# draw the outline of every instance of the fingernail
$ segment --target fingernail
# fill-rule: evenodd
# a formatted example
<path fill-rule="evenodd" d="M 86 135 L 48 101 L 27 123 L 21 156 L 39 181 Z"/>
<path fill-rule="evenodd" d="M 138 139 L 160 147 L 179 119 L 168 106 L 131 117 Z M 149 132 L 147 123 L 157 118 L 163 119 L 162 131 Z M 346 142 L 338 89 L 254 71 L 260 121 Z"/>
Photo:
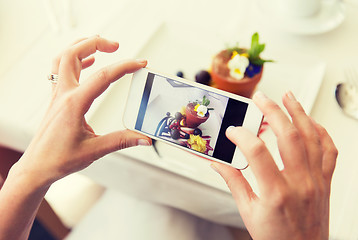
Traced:
<path fill-rule="evenodd" d="M 147 60 L 143 59 L 138 59 L 136 60 L 139 64 L 143 64 L 147 63 Z"/>
<path fill-rule="evenodd" d="M 262 99 L 267 99 L 267 97 L 263 92 L 259 91 L 258 91 L 254 94 L 254 98 L 255 97 Z"/>
<path fill-rule="evenodd" d="M 225 130 L 228 132 L 230 132 L 235 129 L 235 126 L 230 126 Z"/>
<path fill-rule="evenodd" d="M 218 168 L 213 164 L 215 163 L 211 163 L 210 166 L 214 171 L 220 174 Z"/>
<path fill-rule="evenodd" d="M 292 92 L 290 91 L 289 90 L 286 94 L 289 99 L 295 101 L 296 101 L 296 99 Z"/>
<path fill-rule="evenodd" d="M 137 141 L 137 145 L 142 146 L 150 146 L 150 145 L 149 141 L 148 141 L 144 139 L 140 139 Z"/>

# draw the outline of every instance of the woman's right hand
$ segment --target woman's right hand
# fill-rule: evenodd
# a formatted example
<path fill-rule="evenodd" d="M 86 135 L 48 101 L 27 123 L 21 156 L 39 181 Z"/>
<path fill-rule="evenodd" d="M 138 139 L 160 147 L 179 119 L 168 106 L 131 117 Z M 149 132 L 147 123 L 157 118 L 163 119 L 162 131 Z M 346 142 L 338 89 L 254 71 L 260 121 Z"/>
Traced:
<path fill-rule="evenodd" d="M 246 226 L 253 239 L 257 240 L 318 239 L 328 239 L 329 231 L 329 218 L 330 186 L 338 152 L 332 140 L 325 129 L 306 115 L 302 107 L 290 91 L 283 98 L 284 105 L 292 118 L 292 123 L 278 105 L 261 93 L 256 94 L 253 98 L 254 102 L 261 110 L 276 136 L 281 157 L 285 168 L 280 171 L 262 140 L 247 130 L 241 127 L 229 128 L 226 133 L 228 138 L 240 148 L 248 161 L 258 183 L 260 195 L 256 195 L 249 184 L 240 171 L 224 164 L 213 163 L 212 167 L 219 172 L 226 182 L 231 191 Z"/>

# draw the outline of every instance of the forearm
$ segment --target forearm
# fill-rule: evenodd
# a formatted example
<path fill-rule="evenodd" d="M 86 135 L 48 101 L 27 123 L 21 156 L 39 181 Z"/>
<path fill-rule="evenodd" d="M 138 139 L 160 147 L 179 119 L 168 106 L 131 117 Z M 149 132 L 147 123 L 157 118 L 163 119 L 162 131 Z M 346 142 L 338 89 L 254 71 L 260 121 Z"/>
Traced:
<path fill-rule="evenodd" d="M 48 189 L 48 186 L 40 186 L 37 182 L 36 176 L 33 176 L 24 172 L 15 165 L 10 171 L 8 176 L 4 183 L 0 193 L 0 240 L 11 239 L 27 239 L 36 214 L 36 213 L 41 202 Z"/>

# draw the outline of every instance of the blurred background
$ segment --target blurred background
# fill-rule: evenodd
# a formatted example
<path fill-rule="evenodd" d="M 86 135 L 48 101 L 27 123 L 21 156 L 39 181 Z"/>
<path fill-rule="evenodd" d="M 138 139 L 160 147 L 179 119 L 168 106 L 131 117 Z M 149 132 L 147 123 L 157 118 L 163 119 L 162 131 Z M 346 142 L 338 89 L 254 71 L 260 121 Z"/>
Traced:
<path fill-rule="evenodd" d="M 97 53 L 94 66 L 82 72 L 81 81 L 101 67 L 126 58 L 148 58 L 148 66 L 169 75 L 182 71 L 187 79 L 194 80 L 196 72 L 209 69 L 213 56 L 228 46 L 238 43 L 240 47 L 250 47 L 252 33 L 259 32 L 260 42 L 267 43 L 262 58 L 274 59 L 275 63 L 266 63 L 262 78 L 257 88 L 279 103 L 285 91 L 292 90 L 312 117 L 326 128 L 334 140 L 339 150 L 338 162 L 332 185 L 330 239 L 358 239 L 358 210 L 356 203 L 358 199 L 356 164 L 358 140 L 357 110 L 358 80 L 357 42 L 358 2 L 353 0 L 346 1 L 328 0 L 306 2 L 275 0 L 223 0 L 219 1 L 187 0 L 178 1 L 168 0 L 32 0 L 0 0 L 0 168 L 2 175 L 6 176 L 6 170 L 19 158 L 33 136 L 50 99 L 51 85 L 46 79 L 51 70 L 52 59 L 77 39 L 97 34 L 119 42 L 119 50 L 113 54 Z M 47 203 L 43 205 L 44 213 L 38 216 L 39 229 L 43 229 L 55 239 L 125 239 L 249 239 L 231 196 L 223 180 L 210 169 L 208 161 L 158 142 L 157 149 L 140 147 L 110 154 L 83 171 L 69 176 L 53 185 L 46 196 Z M 129 75 L 111 86 L 107 92 L 97 99 L 86 117 L 98 134 L 122 129 L 122 115 L 130 80 Z M 268 128 L 261 136 L 280 165 L 275 139 Z M 349 85 L 344 93 L 349 99 L 338 104 L 335 93 L 339 83 Z M 244 173 L 255 188 L 255 180 L 249 168 Z M 340 107 L 348 104 L 353 114 L 347 115 Z M 47 236 L 32 239 L 51 239 Z M 307 11 L 316 8 L 314 12 Z"/>

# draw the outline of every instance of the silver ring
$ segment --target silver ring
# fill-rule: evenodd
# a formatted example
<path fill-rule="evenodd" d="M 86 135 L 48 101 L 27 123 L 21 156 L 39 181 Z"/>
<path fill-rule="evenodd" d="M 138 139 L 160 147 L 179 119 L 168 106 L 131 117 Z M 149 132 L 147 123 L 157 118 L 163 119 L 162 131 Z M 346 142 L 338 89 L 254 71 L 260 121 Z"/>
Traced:
<path fill-rule="evenodd" d="M 48 76 L 48 80 L 51 81 L 51 82 L 56 84 L 58 81 L 58 75 L 56 74 L 49 74 Z"/>

